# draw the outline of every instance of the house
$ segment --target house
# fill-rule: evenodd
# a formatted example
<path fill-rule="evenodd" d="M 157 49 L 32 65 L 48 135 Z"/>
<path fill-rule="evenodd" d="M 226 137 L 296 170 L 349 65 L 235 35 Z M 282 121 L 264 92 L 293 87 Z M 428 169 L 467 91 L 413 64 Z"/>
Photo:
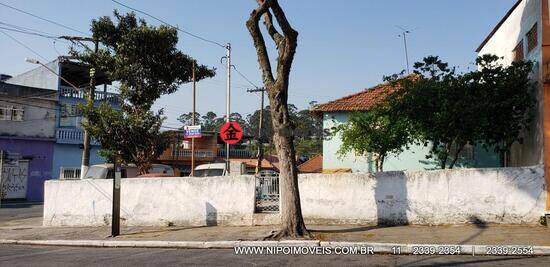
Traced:
<path fill-rule="evenodd" d="M 16 199 L 25 198 L 32 201 L 43 200 L 43 182 L 51 178 L 52 172 L 53 151 L 55 142 L 55 123 L 57 107 L 57 92 L 52 90 L 15 85 L 0 82 L 0 150 L 4 151 L 7 156 L 17 155 L 14 166 L 9 168 L 5 165 L 3 169 L 3 186 L 7 194 L 5 198 Z"/>
<path fill-rule="evenodd" d="M 299 173 L 321 173 L 323 170 L 323 157 L 322 155 L 318 155 L 311 158 L 298 166 L 298 169 Z"/>
<path fill-rule="evenodd" d="M 524 133 L 524 144 L 514 144 L 507 159 L 507 166 L 525 166 L 543 164 L 545 156 L 550 156 L 550 144 L 544 141 L 550 137 L 550 121 L 545 122 L 544 114 L 549 114 L 550 110 L 550 77 L 550 46 L 550 38 L 549 5 L 548 1 L 536 0 L 519 0 L 514 5 L 478 47 L 476 51 L 479 55 L 492 54 L 503 57 L 503 63 L 508 64 L 520 60 L 529 60 L 535 63 L 532 78 L 539 82 L 536 94 L 538 102 L 538 111 L 535 119 L 529 130 Z"/>
<path fill-rule="evenodd" d="M 524 166 L 544 164 L 545 170 L 546 184 L 550 184 L 550 114 L 550 77 L 550 2 L 542 0 L 518 0 L 478 47 L 476 51 L 479 55 L 492 54 L 502 57 L 505 64 L 510 64 L 515 61 L 522 60 L 529 60 L 535 62 L 535 68 L 532 74 L 532 78 L 537 81 L 536 97 L 538 101 L 536 116 L 530 128 L 524 132 L 524 142 L 520 144 L 514 144 L 506 161 L 508 166 Z M 550 197 L 546 204 L 546 210 L 550 212 Z M 550 194 L 550 187 L 546 185 L 546 191 Z"/>
<path fill-rule="evenodd" d="M 351 95 L 316 106 L 312 111 L 322 116 L 323 122 L 323 131 L 328 132 L 333 131 L 333 128 L 348 121 L 351 114 L 355 112 L 366 112 L 375 105 L 384 99 L 386 92 L 395 90 L 394 85 L 388 83 L 384 83 Z M 373 155 L 356 155 L 352 152 L 340 157 L 337 153 L 342 143 L 341 136 L 338 132 L 336 135 L 324 139 L 323 144 L 322 167 L 324 173 L 347 172 L 374 172 L 376 168 Z M 429 154 L 430 147 L 421 145 L 412 144 L 398 155 L 390 155 L 385 159 L 383 167 L 384 171 L 399 171 L 403 170 L 412 171 L 435 169 L 439 168 L 439 164 L 433 160 L 429 160 L 425 157 Z M 495 167 L 500 166 L 499 157 L 494 153 L 488 152 L 481 148 L 472 146 L 467 146 L 460 154 L 460 159 L 457 166 L 464 167 Z"/>
<path fill-rule="evenodd" d="M 77 105 L 86 101 L 84 93 L 89 85 L 89 68 L 66 57 L 60 57 L 55 60 L 46 64 L 47 68 L 40 66 L 22 74 L 4 78 L 0 84 L 6 92 L 0 99 L 3 114 L 11 114 L 10 120 L 4 116 L 0 123 L 0 148 L 13 153 L 19 153 L 24 157 L 32 158 L 29 163 L 29 177 L 25 196 L 20 198 L 40 201 L 43 197 L 43 180 L 59 178 L 62 167 L 75 173 L 79 172 L 81 164 L 83 145 L 83 130 L 81 126 L 82 116 L 78 111 Z M 104 90 L 96 88 L 95 97 L 95 106 L 105 102 L 118 109 L 118 95 L 107 91 L 108 80 L 105 74 L 96 72 L 96 85 Z M 100 164 L 106 161 L 97 154 L 100 147 L 98 143 L 92 140 L 90 154 L 90 164 Z M 73 88 L 57 76 L 57 74 L 77 86 L 79 90 Z M 43 160 L 39 169 L 34 168 L 39 163 L 38 159 Z"/>
<path fill-rule="evenodd" d="M 184 139 L 184 135 L 183 131 L 172 131 L 172 139 L 169 146 L 159 157 L 155 162 L 172 166 L 175 170 L 177 176 L 188 176 L 191 172 L 191 157 L 192 153 L 191 146 L 191 139 Z M 221 162 L 225 162 L 225 144 L 221 139 L 218 132 L 210 131 L 202 131 L 202 138 L 195 138 L 195 166 L 202 164 Z M 251 162 L 245 161 L 253 158 L 253 154 L 245 147 L 240 144 L 231 145 L 230 152 L 230 157 L 232 161 L 237 160 L 241 160 L 248 166 Z M 251 139 L 246 136 L 242 139 Z M 263 166 L 267 163 L 262 163 Z"/>

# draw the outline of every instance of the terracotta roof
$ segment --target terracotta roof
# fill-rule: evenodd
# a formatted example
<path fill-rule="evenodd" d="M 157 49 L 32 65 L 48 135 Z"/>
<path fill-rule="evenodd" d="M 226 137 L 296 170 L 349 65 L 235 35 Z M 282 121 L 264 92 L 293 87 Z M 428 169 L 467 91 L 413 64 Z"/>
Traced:
<path fill-rule="evenodd" d="M 242 162 L 243 163 L 249 167 L 254 167 L 254 169 L 257 165 L 257 159 L 230 159 L 230 161 L 238 162 Z M 273 169 L 274 167 L 268 160 L 264 159 L 263 159 L 261 163 L 262 170 L 263 169 Z"/>
<path fill-rule="evenodd" d="M 319 155 L 312 158 L 298 166 L 298 169 L 300 173 L 321 173 L 323 169 L 323 155 Z"/>
<path fill-rule="evenodd" d="M 376 86 L 348 96 L 319 105 L 312 109 L 313 112 L 323 112 L 346 111 L 365 111 L 369 109 L 382 100 L 383 100 L 387 93 L 392 92 L 397 88 L 388 83 L 384 83 Z"/>

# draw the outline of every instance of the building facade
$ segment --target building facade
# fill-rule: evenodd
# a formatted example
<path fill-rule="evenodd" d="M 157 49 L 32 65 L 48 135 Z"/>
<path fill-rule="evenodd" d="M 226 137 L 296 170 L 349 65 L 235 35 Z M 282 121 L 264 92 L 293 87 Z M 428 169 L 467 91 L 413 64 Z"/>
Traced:
<path fill-rule="evenodd" d="M 9 167 L 5 164 L 3 170 L 3 187 L 6 194 L 5 198 L 16 199 L 22 198 L 39 202 L 43 197 L 43 182 L 51 178 L 52 172 L 53 151 L 55 142 L 55 125 L 57 96 L 56 91 L 8 84 L 0 82 L 0 149 L 5 153 L 6 157 L 14 157 Z"/>
<path fill-rule="evenodd" d="M 323 131 L 330 132 L 337 126 L 347 122 L 354 112 L 366 112 L 383 98 L 384 93 L 392 89 L 389 84 L 382 84 L 371 88 L 318 106 L 312 111 L 322 116 L 323 122 Z M 349 153 L 345 155 L 339 155 L 338 152 L 342 144 L 342 140 L 340 132 L 332 136 L 329 136 L 323 140 L 323 149 L 322 164 L 323 172 L 327 173 L 342 172 L 376 172 L 375 160 L 373 155 L 357 155 L 353 153 Z M 430 153 L 430 145 L 426 146 L 413 144 L 410 144 L 403 152 L 397 155 L 390 154 L 385 160 L 383 167 L 384 171 L 410 171 L 431 170 L 440 168 L 439 163 L 434 160 L 429 160 L 425 157 Z M 457 162 L 456 167 L 496 167 L 500 166 L 500 159 L 496 154 L 479 147 L 472 146 L 468 146 L 459 154 L 460 158 Z"/>
<path fill-rule="evenodd" d="M 83 147 L 83 130 L 81 125 L 82 117 L 78 110 L 77 105 L 85 103 L 85 94 L 90 82 L 89 69 L 83 65 L 63 57 L 57 59 L 47 64 L 47 68 L 42 66 L 16 76 L 5 79 L 1 85 L 19 94 L 12 97 L 11 102 L 23 103 L 22 105 L 11 106 L 10 113 L 15 120 L 5 120 L 0 122 L 8 127 L 0 127 L 7 132 L 2 133 L 1 148 L 19 153 L 24 157 L 28 156 L 32 158 L 29 162 L 28 194 L 24 197 L 17 197 L 35 200 L 43 200 L 43 180 L 59 178 L 61 168 L 71 169 L 75 172 L 80 171 Z M 105 102 L 118 109 L 118 95 L 107 91 L 107 86 L 109 82 L 104 74 L 96 73 L 96 92 L 94 97 L 96 106 Z M 99 144 L 92 139 L 90 154 L 90 165 L 106 162 L 97 154 L 100 148 Z M 78 91 L 58 77 L 60 76 L 77 86 Z M 46 99 L 29 96 L 45 94 L 51 97 Z M 24 110 L 21 121 L 18 110 L 21 106 Z M 41 159 L 40 169 L 35 169 L 35 165 L 39 164 Z M 2 96 L 1 100 L 10 100 Z M 32 175 L 39 175 L 35 179 Z"/>

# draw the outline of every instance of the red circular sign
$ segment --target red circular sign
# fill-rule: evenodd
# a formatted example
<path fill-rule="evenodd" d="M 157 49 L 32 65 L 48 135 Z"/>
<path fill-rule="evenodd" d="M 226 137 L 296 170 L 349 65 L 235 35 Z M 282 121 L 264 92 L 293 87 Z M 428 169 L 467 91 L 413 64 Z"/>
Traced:
<path fill-rule="evenodd" d="M 235 144 L 239 142 L 242 138 L 243 134 L 243 131 L 239 124 L 235 122 L 229 122 L 225 124 L 220 128 L 220 132 L 219 134 L 221 138 L 225 143 L 230 144 Z"/>

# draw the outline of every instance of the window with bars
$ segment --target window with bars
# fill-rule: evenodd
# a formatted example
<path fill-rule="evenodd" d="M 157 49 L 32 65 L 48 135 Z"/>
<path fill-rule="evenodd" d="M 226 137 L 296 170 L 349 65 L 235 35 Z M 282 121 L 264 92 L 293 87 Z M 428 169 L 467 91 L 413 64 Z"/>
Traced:
<path fill-rule="evenodd" d="M 537 23 L 535 23 L 535 24 L 529 31 L 526 36 L 527 38 L 527 49 L 528 53 L 535 49 L 538 44 L 538 34 Z"/>
<path fill-rule="evenodd" d="M 516 46 L 513 51 L 513 61 L 515 62 L 520 61 L 524 59 L 524 54 L 523 41 L 520 41 Z"/>

